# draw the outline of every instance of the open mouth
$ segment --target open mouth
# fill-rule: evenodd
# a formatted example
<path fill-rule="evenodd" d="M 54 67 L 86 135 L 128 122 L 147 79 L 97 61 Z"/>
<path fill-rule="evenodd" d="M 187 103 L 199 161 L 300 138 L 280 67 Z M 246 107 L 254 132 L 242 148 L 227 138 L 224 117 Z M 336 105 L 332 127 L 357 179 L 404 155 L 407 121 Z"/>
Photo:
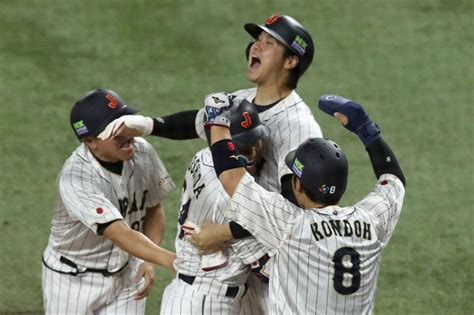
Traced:
<path fill-rule="evenodd" d="M 249 68 L 252 69 L 256 69 L 261 65 L 261 61 L 260 60 L 257 56 L 253 55 L 252 54 L 249 60 Z"/>
<path fill-rule="evenodd" d="M 129 137 L 124 140 L 126 141 L 124 141 L 119 145 L 120 149 L 122 149 L 127 150 L 131 148 L 133 143 L 133 138 L 131 137 Z"/>

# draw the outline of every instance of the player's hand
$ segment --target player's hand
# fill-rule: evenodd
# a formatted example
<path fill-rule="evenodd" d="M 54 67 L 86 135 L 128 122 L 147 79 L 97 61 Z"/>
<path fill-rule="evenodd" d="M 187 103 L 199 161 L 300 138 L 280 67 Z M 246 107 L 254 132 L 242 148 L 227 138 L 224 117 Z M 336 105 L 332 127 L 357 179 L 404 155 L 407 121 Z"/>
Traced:
<path fill-rule="evenodd" d="M 153 119 L 149 117 L 145 117 L 140 115 L 125 115 L 116 119 L 107 125 L 107 126 L 97 137 L 102 140 L 106 140 L 111 139 L 117 136 L 133 137 L 138 136 L 146 136 L 150 135 L 153 129 Z"/>
<path fill-rule="evenodd" d="M 227 94 L 222 92 L 220 93 L 215 93 L 207 95 L 205 99 L 205 104 L 206 118 L 205 127 L 209 127 L 213 125 L 217 125 L 229 128 L 230 126 L 230 109 L 232 105 L 231 97 Z"/>
<path fill-rule="evenodd" d="M 368 116 L 364 109 L 361 105 L 343 97 L 335 95 L 324 95 L 319 98 L 319 108 L 323 111 L 328 114 L 336 117 L 345 127 L 347 129 L 357 134 L 357 130 L 370 121 Z"/>
<path fill-rule="evenodd" d="M 218 252 L 219 251 L 226 247 L 228 241 L 232 240 L 232 234 L 228 224 L 207 223 L 203 223 L 199 228 L 200 228 L 199 232 L 196 232 L 191 235 L 190 239 L 193 245 L 197 247 L 202 255 Z"/>
<path fill-rule="evenodd" d="M 146 262 L 140 264 L 137 274 L 134 279 L 135 282 L 139 283 L 143 277 L 144 279 L 144 284 L 138 290 L 134 298 L 136 300 L 142 299 L 146 297 L 151 291 L 155 282 L 155 268 L 153 264 Z"/>
<path fill-rule="evenodd" d="M 330 115 L 334 116 L 343 124 L 345 128 L 357 134 L 366 147 L 376 139 L 380 137 L 380 130 L 376 123 L 370 120 L 364 109 L 361 105 L 343 97 L 335 95 L 324 95 L 320 97 L 318 104 L 320 109 Z"/>

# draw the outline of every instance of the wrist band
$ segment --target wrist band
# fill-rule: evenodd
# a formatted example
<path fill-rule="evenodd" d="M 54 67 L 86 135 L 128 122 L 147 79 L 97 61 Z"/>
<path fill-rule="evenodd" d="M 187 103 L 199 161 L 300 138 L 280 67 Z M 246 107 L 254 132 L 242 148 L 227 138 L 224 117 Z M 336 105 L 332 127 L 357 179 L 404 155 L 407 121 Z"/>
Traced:
<path fill-rule="evenodd" d="M 243 167 L 247 165 L 246 160 L 243 156 L 239 155 L 232 140 L 228 139 L 224 139 L 215 143 L 210 147 L 212 154 L 214 166 L 215 171 L 218 177 L 224 171 L 236 168 Z"/>

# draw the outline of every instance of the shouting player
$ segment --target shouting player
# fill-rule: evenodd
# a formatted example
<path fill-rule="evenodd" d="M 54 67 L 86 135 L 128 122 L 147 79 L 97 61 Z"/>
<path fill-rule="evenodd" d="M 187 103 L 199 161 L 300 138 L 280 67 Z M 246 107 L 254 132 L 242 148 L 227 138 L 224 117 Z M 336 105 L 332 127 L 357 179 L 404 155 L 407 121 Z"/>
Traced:
<path fill-rule="evenodd" d="M 267 190 L 280 193 L 290 201 L 295 202 L 291 185 L 291 172 L 284 162 L 286 155 L 309 137 L 322 137 L 322 132 L 311 111 L 295 90 L 300 78 L 307 70 L 313 61 L 315 49 L 311 35 L 298 21 L 287 15 L 273 15 L 265 20 L 265 24 L 246 23 L 244 28 L 254 40 L 247 47 L 245 54 L 247 58 L 247 79 L 257 87 L 234 92 L 236 104 L 245 99 L 251 103 L 259 113 L 260 119 L 270 130 L 270 136 L 263 141 L 262 154 L 262 163 L 258 164 L 259 172 L 255 180 Z M 124 117 L 108 130 L 108 135 L 115 133 L 142 135 L 150 134 L 173 139 L 187 139 L 196 138 L 198 134 L 205 139 L 203 124 L 204 109 L 198 112 L 192 110 L 154 119 L 148 118 Z M 254 304 L 258 303 L 265 312 L 266 296 L 268 289 L 266 285 L 253 280 L 246 298 L 255 298 Z M 249 235 L 234 225 L 233 233 L 236 239 Z"/>
<path fill-rule="evenodd" d="M 215 222 L 219 223 L 228 222 L 223 218 L 230 199 L 219 181 L 214 170 L 210 149 L 206 147 L 195 154 L 186 172 L 181 201 L 181 209 L 178 220 L 178 231 L 175 243 L 177 257 L 174 266 L 179 276 L 165 289 L 162 299 L 160 314 L 238 314 L 241 308 L 251 310 L 252 314 L 259 315 L 259 310 L 252 305 L 248 299 L 242 298 L 246 293 L 248 276 L 252 266 L 259 267 L 258 261 L 267 257 L 265 250 L 254 238 L 247 237 L 232 244 L 219 254 L 220 259 L 200 255 L 198 251 L 186 237 L 187 229 L 192 229 L 193 224 L 200 225 L 205 222 Z M 258 161 L 262 140 L 269 135 L 268 128 L 260 123 L 258 114 L 251 104 L 243 101 L 233 112 L 230 117 L 232 138 L 240 153 L 247 159 L 246 168 L 251 174 L 255 173 L 254 164 Z M 227 95 L 212 96 L 218 101 Z"/>
<path fill-rule="evenodd" d="M 263 159 L 262 168 L 257 180 L 262 186 L 271 191 L 280 192 L 288 199 L 293 200 L 291 186 L 291 172 L 284 163 L 285 155 L 294 149 L 306 139 L 310 137 L 322 137 L 322 132 L 311 111 L 295 90 L 302 75 L 307 71 L 313 60 L 315 49 L 311 35 L 301 24 L 290 16 L 282 15 L 273 15 L 265 20 L 264 24 L 260 25 L 249 23 L 245 24 L 243 28 L 255 39 L 247 46 L 246 55 L 248 60 L 247 71 L 247 79 L 257 87 L 237 91 L 233 93 L 235 104 L 239 104 L 244 99 L 250 102 L 259 113 L 260 119 L 270 130 L 270 137 L 264 140 L 263 147 Z M 197 138 L 199 136 L 205 140 L 203 124 L 204 109 L 186 111 L 154 119 L 146 117 L 125 116 L 110 125 L 109 129 L 104 133 L 106 137 L 117 134 L 146 136 L 150 134 L 177 140 Z"/>
<path fill-rule="evenodd" d="M 115 92 L 107 89 L 98 89 L 88 93 L 74 104 L 70 117 L 72 127 L 81 144 L 66 161 L 57 179 L 57 200 L 55 205 L 49 242 L 43 254 L 43 270 L 42 283 L 45 314 L 144 314 L 146 297 L 154 284 L 154 264 L 163 265 L 174 274 L 173 263 L 176 255 L 158 246 L 163 237 L 165 222 L 162 200 L 175 186 L 157 153 L 145 139 L 126 136 L 118 136 L 104 141 L 97 138 L 109 123 L 121 116 L 134 114 L 137 110 L 127 106 Z"/>
<path fill-rule="evenodd" d="M 373 314 L 376 285 L 382 250 L 388 244 L 399 218 L 405 193 L 405 179 L 394 154 L 381 137 L 379 127 L 368 116 L 359 104 L 335 95 L 327 95 L 320 98 L 319 105 L 323 111 L 336 117 L 349 130 L 357 134 L 368 152 L 375 173 L 378 179 L 376 185 L 366 197 L 354 205 L 343 207 L 338 205 L 347 185 L 348 164 L 344 152 L 335 142 L 320 138 L 309 138 L 286 156 L 286 164 L 293 172 L 292 187 L 298 206 L 289 202 L 279 195 L 269 192 L 257 184 L 253 178 L 247 174 L 241 162 L 228 157 L 238 154 L 232 144 L 228 128 L 221 123 L 228 114 L 229 102 L 206 106 L 207 124 L 211 126 L 211 150 L 216 172 L 227 193 L 232 197 L 231 209 L 225 215 L 242 225 L 265 246 L 277 252 L 270 262 L 270 314 Z M 209 225 L 191 237 L 198 246 L 204 238 L 231 238 L 232 234 L 228 225 Z"/>

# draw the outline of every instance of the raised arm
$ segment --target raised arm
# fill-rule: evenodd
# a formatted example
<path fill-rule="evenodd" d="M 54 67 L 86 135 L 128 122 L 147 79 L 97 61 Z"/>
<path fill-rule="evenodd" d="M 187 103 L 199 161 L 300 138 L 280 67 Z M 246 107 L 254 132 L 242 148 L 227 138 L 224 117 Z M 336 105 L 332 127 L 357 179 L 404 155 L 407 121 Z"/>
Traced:
<path fill-rule="evenodd" d="M 405 187 L 406 182 L 405 177 L 393 152 L 386 142 L 382 138 L 379 128 L 376 123 L 369 119 L 367 114 L 361 105 L 340 96 L 332 95 L 322 95 L 319 100 L 319 108 L 326 113 L 335 117 L 342 123 L 345 128 L 358 135 L 360 139 L 363 143 L 369 155 L 375 174 L 377 178 L 384 174 L 392 174 L 399 178 Z"/>
<path fill-rule="evenodd" d="M 230 129 L 230 108 L 233 104 L 226 93 L 215 93 L 208 95 L 205 99 L 205 104 L 206 116 L 205 128 L 210 128 L 211 137 L 210 146 L 216 173 L 226 192 L 232 197 L 242 177 L 246 172 L 245 167 L 246 163 L 243 157 L 239 155 L 231 139 Z"/>

